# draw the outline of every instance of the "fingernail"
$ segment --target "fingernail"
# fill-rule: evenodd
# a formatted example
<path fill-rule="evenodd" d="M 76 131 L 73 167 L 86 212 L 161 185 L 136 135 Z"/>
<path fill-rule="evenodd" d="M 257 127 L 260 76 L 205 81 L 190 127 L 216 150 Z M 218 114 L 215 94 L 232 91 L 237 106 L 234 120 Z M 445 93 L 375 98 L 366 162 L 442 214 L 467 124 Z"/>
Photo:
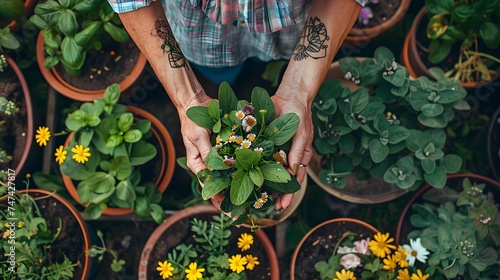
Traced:
<path fill-rule="evenodd" d="M 293 170 L 294 175 L 297 174 L 298 170 L 299 164 L 297 164 L 297 163 L 293 165 L 292 172 Z"/>

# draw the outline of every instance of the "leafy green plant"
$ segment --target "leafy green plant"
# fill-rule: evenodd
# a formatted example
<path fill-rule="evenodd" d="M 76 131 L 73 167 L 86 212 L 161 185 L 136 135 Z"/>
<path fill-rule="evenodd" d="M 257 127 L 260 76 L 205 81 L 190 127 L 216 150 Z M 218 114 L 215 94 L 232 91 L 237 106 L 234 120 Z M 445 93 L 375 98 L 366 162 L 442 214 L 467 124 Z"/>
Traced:
<path fill-rule="evenodd" d="M 65 121 L 67 131 L 74 133 L 67 147 L 58 151 L 57 161 L 61 164 L 60 169 L 62 173 L 77 182 L 77 189 L 80 201 L 86 205 L 85 214 L 92 218 L 98 218 L 107 207 L 132 208 L 136 214 L 144 217 L 151 216 L 158 224 L 164 220 L 164 212 L 159 203 L 162 196 L 154 183 L 142 179 L 140 167 L 149 162 L 157 155 L 157 149 L 149 141 L 152 135 L 150 121 L 145 119 L 135 120 L 133 114 L 127 111 L 125 105 L 117 104 L 120 94 L 120 90 L 118 84 L 112 84 L 106 90 L 103 98 L 98 98 L 91 102 L 82 103 L 80 108 L 69 114 Z M 70 158 L 66 159 L 66 155 L 70 150 L 75 154 Z"/>
<path fill-rule="evenodd" d="M 62 224 L 61 217 L 58 222 L 59 226 L 56 232 L 52 231 L 48 226 L 46 218 L 42 216 L 41 212 L 35 201 L 39 199 L 46 199 L 47 197 L 34 198 L 29 193 L 17 194 L 11 194 L 10 190 L 8 195 L 3 197 L 4 203 L 0 212 L 0 231 L 3 235 L 0 239 L 0 246 L 1 250 L 0 259 L 0 274 L 6 279 L 46 279 L 50 280 L 67 279 L 73 279 L 74 266 L 75 267 L 81 264 L 77 263 L 73 263 L 65 256 L 61 256 L 61 262 L 51 262 L 48 256 L 52 243 L 56 240 L 66 225 Z M 7 185 L 0 182 L 0 188 L 7 189 Z M 25 181 L 28 187 L 30 181 Z"/>
<path fill-rule="evenodd" d="M 102 231 L 98 230 L 97 231 L 97 235 L 101 243 L 101 245 L 100 246 L 95 244 L 93 244 L 88 252 L 85 252 L 91 257 L 97 257 L 99 262 L 103 261 L 105 253 L 110 253 L 113 258 L 113 259 L 110 265 L 111 270 L 115 272 L 120 272 L 123 268 L 123 266 L 127 263 L 122 259 L 118 259 L 118 255 L 117 254 L 114 250 L 107 248 L 106 243 L 105 243 Z"/>
<path fill-rule="evenodd" d="M 470 108 L 464 100 L 466 92 L 457 81 L 444 77 L 443 72 L 438 69 L 432 70 L 438 79 L 434 82 L 425 77 L 410 79 L 407 69 L 395 62 L 394 56 L 387 48 L 381 47 L 375 51 L 375 58 L 369 58 L 362 61 L 351 57 L 342 58 L 339 63 L 347 81 L 353 82 L 356 89 L 352 90 L 339 80 L 329 80 L 322 85 L 313 103 L 313 120 L 315 127 L 314 147 L 322 157 L 323 169 L 318 176 L 324 184 L 341 188 L 345 185 L 344 176 L 354 173 L 358 179 L 380 178 L 403 189 L 415 190 L 425 182 L 437 188 L 444 187 L 448 173 L 458 172 L 463 160 L 455 154 L 446 154 L 444 148 L 446 140 L 444 129 L 453 118 L 455 110 L 466 110 Z"/>
<path fill-rule="evenodd" d="M 122 43 L 129 41 L 128 33 L 121 27 L 121 23 L 117 15 L 112 9 L 107 1 L 93 0 L 49 0 L 45 2 L 37 4 L 34 11 L 34 15 L 30 17 L 30 21 L 38 28 L 42 30 L 45 42 L 44 48 L 46 56 L 44 65 L 48 70 L 61 62 L 64 67 L 65 71 L 73 75 L 79 75 L 81 68 L 85 61 L 87 52 L 94 50 L 100 50 L 103 46 L 103 40 L 109 36 L 117 42 Z"/>
<path fill-rule="evenodd" d="M 26 8 L 22 0 L 4 0 L 0 2 L 0 18 L 6 21 L 19 20 L 24 16 L 26 12 Z M 20 48 L 20 44 L 16 37 L 12 34 L 9 26 L 0 26 L 0 52 L 4 48 L 14 50 Z"/>
<path fill-rule="evenodd" d="M 222 213 L 212 217 L 211 221 L 207 221 L 195 218 L 191 219 L 191 229 L 194 241 L 177 245 L 174 249 L 168 252 L 166 260 L 162 262 L 158 262 L 158 270 L 163 279 L 206 279 L 217 280 L 230 279 L 234 280 L 243 279 L 248 279 L 244 270 L 253 270 L 255 266 L 260 264 L 258 257 L 251 254 L 251 248 L 254 242 L 253 234 L 242 233 L 238 239 L 238 243 L 230 246 L 237 245 L 246 255 L 237 254 L 230 256 L 228 252 L 229 240 L 233 233 L 230 230 L 232 222 L 230 218 Z"/>
<path fill-rule="evenodd" d="M 494 202 L 492 194 L 485 192 L 485 184 L 473 184 L 469 178 L 464 178 L 461 187 L 448 187 L 442 191 L 431 189 L 423 196 L 424 202 L 412 204 L 413 213 L 409 219 L 415 230 L 408 234 L 409 239 L 415 236 L 421 237 L 423 245 L 431 252 L 428 263 L 429 266 L 436 268 L 437 272 L 450 280 L 460 275 L 466 279 L 498 279 L 500 275 L 500 217 L 498 213 L 498 206 Z"/>
<path fill-rule="evenodd" d="M 252 90 L 251 103 L 244 100 L 238 100 L 234 92 L 227 83 L 220 84 L 218 100 L 212 100 L 208 106 L 196 106 L 188 109 L 187 116 L 194 122 L 213 131 L 213 147 L 208 154 L 205 161 L 208 168 L 197 173 L 198 178 L 204 185 L 201 195 L 206 200 L 221 192 L 225 196 L 220 209 L 227 213 L 231 213 L 233 217 L 239 217 L 235 224 L 242 223 L 249 218 L 252 220 L 252 212 L 265 209 L 273 205 L 273 197 L 268 193 L 293 193 L 299 190 L 300 186 L 295 177 L 291 176 L 286 169 L 288 165 L 286 152 L 289 148 L 291 139 L 298 127 L 299 119 L 295 113 L 289 113 L 275 118 L 275 107 L 268 93 L 264 89 L 256 87 Z"/>
<path fill-rule="evenodd" d="M 428 11 L 430 18 L 427 28 L 427 37 L 431 40 L 428 59 L 432 63 L 437 64 L 443 61 L 449 56 L 452 49 L 459 48 L 459 53 L 453 69 L 449 70 L 446 75 L 462 82 L 487 81 L 492 80 L 492 74 L 496 72 L 500 61 L 499 57 L 491 54 L 500 47 L 500 18 L 497 12 L 500 8 L 500 0 L 447 0 L 443 1 L 437 0 L 426 0 L 425 5 Z"/>

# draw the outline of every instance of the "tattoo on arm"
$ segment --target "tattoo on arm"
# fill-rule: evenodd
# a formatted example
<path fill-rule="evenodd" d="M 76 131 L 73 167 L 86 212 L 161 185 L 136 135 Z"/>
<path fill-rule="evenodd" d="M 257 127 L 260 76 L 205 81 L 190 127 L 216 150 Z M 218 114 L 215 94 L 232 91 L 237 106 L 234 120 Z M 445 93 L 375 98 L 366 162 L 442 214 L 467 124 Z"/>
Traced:
<path fill-rule="evenodd" d="M 328 46 L 324 43 L 330 39 L 327 33 L 326 27 L 320 20 L 318 17 L 311 17 L 304 27 L 303 33 L 299 40 L 299 42 L 295 48 L 293 53 L 295 61 L 299 61 L 307 58 L 308 57 L 315 59 L 326 57 L 326 50 Z"/>
<path fill-rule="evenodd" d="M 157 36 L 163 40 L 161 47 L 164 53 L 168 53 L 168 57 L 171 68 L 179 68 L 184 67 L 188 64 L 185 63 L 185 58 L 176 41 L 174 37 L 171 29 L 167 21 L 163 19 L 160 19 L 155 22 L 154 34 L 152 31 L 152 36 Z"/>

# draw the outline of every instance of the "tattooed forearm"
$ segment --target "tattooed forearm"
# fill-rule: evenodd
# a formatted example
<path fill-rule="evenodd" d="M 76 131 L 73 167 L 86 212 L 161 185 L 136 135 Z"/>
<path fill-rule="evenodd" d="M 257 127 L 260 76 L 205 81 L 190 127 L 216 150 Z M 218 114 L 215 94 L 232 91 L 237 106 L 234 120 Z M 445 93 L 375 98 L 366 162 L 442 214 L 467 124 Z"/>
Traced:
<path fill-rule="evenodd" d="M 299 42 L 295 48 L 293 53 L 295 61 L 299 61 L 304 59 L 308 57 L 315 59 L 326 57 L 326 50 L 328 46 L 324 43 L 330 39 L 327 33 L 326 27 L 320 20 L 318 17 L 311 17 L 304 27 L 303 33 L 299 40 Z"/>
<path fill-rule="evenodd" d="M 168 57 L 171 68 L 178 68 L 186 66 L 185 58 L 180 49 L 174 37 L 169 25 L 167 21 L 163 19 L 160 19 L 155 22 L 155 30 L 152 35 L 157 36 L 163 40 L 161 47 L 164 53 L 168 53 Z"/>

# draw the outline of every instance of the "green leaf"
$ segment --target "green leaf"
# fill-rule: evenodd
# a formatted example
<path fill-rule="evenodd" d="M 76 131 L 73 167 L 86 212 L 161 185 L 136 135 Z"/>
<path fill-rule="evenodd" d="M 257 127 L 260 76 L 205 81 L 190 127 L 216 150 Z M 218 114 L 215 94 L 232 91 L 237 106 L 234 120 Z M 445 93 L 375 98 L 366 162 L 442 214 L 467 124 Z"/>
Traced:
<path fill-rule="evenodd" d="M 238 168 L 241 168 L 248 171 L 249 170 L 259 163 L 259 162 L 261 158 L 261 154 L 257 152 L 250 149 L 237 149 L 235 152 L 236 160 L 236 164 Z"/>
<path fill-rule="evenodd" d="M 406 81 L 406 69 L 402 67 L 398 67 L 394 72 L 393 74 L 384 75 L 383 78 L 390 83 L 396 87 L 403 87 Z"/>
<path fill-rule="evenodd" d="M 386 145 L 382 145 L 382 143 L 377 139 L 372 139 L 369 143 L 369 149 L 371 158 L 373 162 L 378 163 L 382 162 L 387 156 L 389 153 L 389 149 Z"/>
<path fill-rule="evenodd" d="M 123 137 L 124 141 L 128 143 L 135 143 L 141 140 L 143 135 L 140 130 L 136 129 L 132 129 L 132 130 L 127 131 Z"/>
<path fill-rule="evenodd" d="M 395 60 L 394 54 L 387 48 L 385 47 L 379 47 L 375 50 L 374 57 L 377 64 L 388 63 L 393 63 L 391 62 Z"/>
<path fill-rule="evenodd" d="M 111 161 L 110 166 L 110 170 L 108 171 L 112 171 L 116 174 L 114 176 L 119 180 L 125 180 L 130 176 L 132 172 L 132 168 L 128 159 L 126 156 L 117 156 Z"/>
<path fill-rule="evenodd" d="M 450 43 L 446 41 L 442 42 L 438 39 L 434 40 L 432 40 L 430 45 L 429 48 L 429 54 L 428 58 L 430 62 L 434 64 L 438 64 L 448 57 L 450 53 L 451 49 L 451 47 Z"/>
<path fill-rule="evenodd" d="M 361 113 L 368 104 L 369 102 L 369 94 L 366 88 L 362 87 L 360 87 L 351 94 L 348 102 L 350 107 L 349 113 Z"/>
<path fill-rule="evenodd" d="M 87 181 L 82 181 L 77 185 L 77 189 L 78 197 L 79 199 L 82 204 L 87 204 L 91 202 L 91 194 L 90 187 Z"/>
<path fill-rule="evenodd" d="M 355 146 L 355 139 L 352 135 L 348 134 L 340 138 L 339 142 L 339 146 L 343 154 L 351 154 L 354 152 Z"/>
<path fill-rule="evenodd" d="M 204 185 L 201 192 L 203 200 L 207 200 L 209 199 L 231 185 L 231 179 L 228 177 L 214 177 L 210 175 L 206 177 L 204 181 Z"/>
<path fill-rule="evenodd" d="M 91 141 L 94 134 L 94 130 L 90 129 L 85 129 L 81 131 L 79 140 L 78 142 L 79 144 L 85 146 L 83 147 L 88 147 Z"/>
<path fill-rule="evenodd" d="M 157 153 L 155 146 L 149 143 L 147 143 L 143 141 L 139 141 L 132 146 L 132 150 L 130 156 L 130 164 L 133 166 L 141 165 L 149 161 L 155 157 Z"/>
<path fill-rule="evenodd" d="M 150 205 L 150 214 L 153 219 L 157 224 L 161 224 L 165 218 L 164 210 L 163 209 L 159 204 L 153 203 L 151 204 Z"/>
<path fill-rule="evenodd" d="M 254 114 L 259 121 L 261 119 L 259 115 L 264 113 L 265 121 L 266 124 L 270 124 L 274 120 L 275 116 L 275 107 L 267 91 L 264 88 L 256 87 L 252 90 L 251 101 L 252 105 L 254 108 Z"/>
<path fill-rule="evenodd" d="M 48 29 L 49 27 L 48 23 L 41 17 L 38 15 L 34 14 L 29 18 L 30 22 L 34 24 L 38 29 L 43 30 Z"/>
<path fill-rule="evenodd" d="M 281 183 L 285 183 L 291 180 L 291 177 L 287 170 L 281 165 L 277 163 L 263 163 L 259 165 L 259 167 L 263 175 L 265 180 L 273 182 Z"/>
<path fill-rule="evenodd" d="M 282 115 L 271 122 L 264 132 L 264 136 L 273 141 L 276 146 L 282 145 L 292 138 L 296 132 L 300 121 L 299 117 L 294 113 L 287 113 Z"/>
<path fill-rule="evenodd" d="M 421 109 L 423 114 L 427 117 L 435 117 L 440 115 L 444 112 L 444 108 L 443 105 L 436 103 L 428 103 L 430 104 L 425 104 Z"/>
<path fill-rule="evenodd" d="M 190 107 L 186 112 L 186 116 L 187 115 L 189 119 L 200 126 L 204 127 L 211 130 L 212 129 L 215 122 L 210 116 L 208 112 L 208 107 L 204 106 L 192 106 L 194 107 Z"/>
<path fill-rule="evenodd" d="M 436 165 L 435 161 L 430 159 L 425 159 L 421 161 L 421 164 L 422 168 L 426 174 L 430 174 L 434 172 Z"/>
<path fill-rule="evenodd" d="M 20 44 L 16 37 L 10 33 L 10 27 L 6 27 L 5 29 L 1 30 L 0 31 L 0 45 L 8 49 L 10 49 L 14 50 L 19 48 L 20 46 Z"/>
<path fill-rule="evenodd" d="M 301 187 L 295 177 L 291 177 L 290 181 L 286 183 L 281 183 L 269 181 L 265 181 L 264 184 L 265 185 L 271 189 L 273 193 L 294 193 L 298 191 Z"/>
<path fill-rule="evenodd" d="M 74 180 L 81 181 L 81 180 L 85 180 L 89 173 L 85 165 L 78 163 L 71 158 L 70 159 L 68 154 L 68 157 L 60 167 L 60 169 L 61 173 L 69 177 Z"/>
<path fill-rule="evenodd" d="M 136 193 L 133 187 L 129 181 L 128 180 L 125 180 L 121 181 L 117 184 L 115 193 L 117 198 L 121 200 L 126 201 L 128 205 L 132 205 L 136 198 Z"/>
<path fill-rule="evenodd" d="M 426 182 L 430 184 L 432 186 L 440 189 L 444 187 L 446 183 L 447 178 L 446 176 L 446 172 L 443 167 L 437 166 L 432 174 L 424 174 L 424 178 Z"/>
<path fill-rule="evenodd" d="M 129 112 L 127 112 L 122 114 L 121 114 L 118 120 L 118 127 L 121 132 L 127 132 L 131 127 L 133 123 L 134 119 L 133 114 Z"/>
<path fill-rule="evenodd" d="M 216 99 L 212 100 L 211 101 L 208 106 L 208 114 L 212 119 L 215 123 L 216 122 L 220 119 L 220 114 L 218 100 L 214 100 Z M 216 133 L 218 133 L 217 131 Z"/>
<path fill-rule="evenodd" d="M 106 146 L 111 148 L 114 147 L 115 147 L 121 144 L 123 140 L 123 136 L 117 135 L 110 135 L 108 139 L 106 141 Z"/>
<path fill-rule="evenodd" d="M 51 192 L 55 192 L 60 195 L 67 197 L 68 193 L 66 188 L 65 187 L 63 182 L 61 176 L 57 176 L 45 173 L 39 172 L 37 172 L 33 174 L 33 180 L 36 185 L 37 186 L 41 189 L 43 189 Z"/>
<path fill-rule="evenodd" d="M 106 104 L 111 105 L 115 105 L 118 101 L 120 97 L 120 88 L 118 84 L 117 83 L 113 83 L 106 88 L 104 95 L 104 100 Z"/>
<path fill-rule="evenodd" d="M 11 20 L 18 20 L 22 18 L 25 14 L 26 10 L 25 6 L 22 1 L 18 0 L 2 0 L 0 3 L 0 16 L 8 22 L 9 18 Z"/>
<path fill-rule="evenodd" d="M 491 49 L 498 49 L 500 46 L 500 25 L 490 21 L 487 21 L 482 24 L 479 30 L 479 34 L 483 41 L 486 46 Z"/>
<path fill-rule="evenodd" d="M 247 171 L 239 169 L 235 173 L 232 182 L 231 181 L 230 196 L 231 202 L 236 205 L 240 205 L 244 203 L 249 197 L 253 190 L 254 185 Z"/>
<path fill-rule="evenodd" d="M 103 172 L 95 172 L 89 176 L 88 175 L 87 182 L 90 186 L 91 190 L 96 193 L 105 193 L 110 191 L 115 185 L 115 180 L 110 174 Z"/>
<path fill-rule="evenodd" d="M 235 94 L 230 85 L 226 82 L 222 82 L 219 86 L 218 96 L 219 104 L 220 110 L 221 108 L 222 115 L 227 114 L 229 114 L 231 111 L 236 110 L 237 106 L 238 100 Z"/>
<path fill-rule="evenodd" d="M 84 14 L 87 13 L 97 10 L 102 2 L 101 0 L 86 0 L 84 1 L 80 1 L 75 5 L 74 5 L 72 9 L 76 11 Z"/>
<path fill-rule="evenodd" d="M 450 155 L 445 155 L 442 161 L 441 162 L 441 167 L 443 167 L 447 174 L 448 173 L 455 173 L 459 171 L 462 165 L 463 161 L 461 157 L 453 154 L 448 154 Z"/>
<path fill-rule="evenodd" d="M 444 117 L 443 115 L 438 116 L 434 117 L 428 117 L 422 114 L 419 114 L 417 117 L 418 121 L 425 126 L 433 128 L 442 128 L 446 127 L 447 123 L 447 121 Z"/>
<path fill-rule="evenodd" d="M 389 137 L 388 139 L 390 144 L 396 144 L 406 139 L 410 136 L 410 132 L 406 127 L 397 125 L 393 125 L 388 128 L 389 132 Z"/>
<path fill-rule="evenodd" d="M 142 134 L 146 134 L 151 128 L 151 123 L 150 121 L 146 119 L 142 119 L 135 123 L 134 128 L 139 130 Z"/>
<path fill-rule="evenodd" d="M 150 214 L 150 204 L 145 197 L 137 197 L 136 201 L 134 202 L 133 211 L 140 216 L 145 217 L 149 216 Z"/>
<path fill-rule="evenodd" d="M 60 61 L 58 56 L 48 56 L 50 57 L 46 57 L 44 62 L 44 66 L 46 69 L 50 69 L 56 66 Z"/>
<path fill-rule="evenodd" d="M 205 159 L 205 163 L 209 169 L 214 170 L 225 170 L 230 168 L 232 167 L 225 164 L 224 163 L 224 159 L 218 154 L 217 149 L 211 149 L 207 155 Z"/>
<path fill-rule="evenodd" d="M 106 203 L 101 203 L 97 204 L 90 204 L 85 208 L 84 213 L 89 219 L 98 219 L 102 214 L 102 213 L 107 207 Z"/>
<path fill-rule="evenodd" d="M 428 9 L 431 14 L 444 14 L 448 13 L 452 11 L 454 7 L 454 1 L 452 0 L 426 0 L 425 3 L 426 8 Z"/>
<path fill-rule="evenodd" d="M 75 35 L 78 29 L 78 23 L 75 15 L 73 11 L 68 9 L 65 9 L 60 12 L 59 17 L 59 25 L 58 25 L 60 30 L 65 36 L 69 36 L 71 37 Z"/>
<path fill-rule="evenodd" d="M 162 195 L 157 187 L 152 183 L 146 183 L 145 186 L 145 190 L 144 195 L 148 200 L 151 203 L 160 203 L 162 198 Z"/>
<path fill-rule="evenodd" d="M 85 56 L 85 51 L 82 46 L 78 45 L 74 39 L 73 37 L 66 37 L 62 40 L 61 47 L 62 59 L 68 64 L 73 67 L 79 69 L 83 64 L 83 63 Z"/>
<path fill-rule="evenodd" d="M 249 170 L 249 174 L 251 179 L 253 183 L 259 187 L 261 187 L 262 186 L 264 182 L 264 178 L 262 173 L 259 167 L 257 165 Z"/>
<path fill-rule="evenodd" d="M 129 36 L 127 32 L 123 29 L 116 26 L 113 23 L 109 22 L 104 22 L 103 25 L 105 32 L 109 34 L 112 38 L 114 40 L 120 43 L 125 43 L 129 41 Z"/>

